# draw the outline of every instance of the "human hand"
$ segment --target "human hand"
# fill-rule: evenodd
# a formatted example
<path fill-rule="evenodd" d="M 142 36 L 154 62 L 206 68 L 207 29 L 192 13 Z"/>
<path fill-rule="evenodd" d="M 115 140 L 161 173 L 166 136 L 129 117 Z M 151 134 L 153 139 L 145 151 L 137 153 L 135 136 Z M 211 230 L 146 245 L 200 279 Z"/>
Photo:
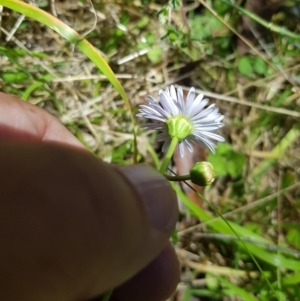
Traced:
<path fill-rule="evenodd" d="M 106 291 L 115 288 L 111 301 L 141 300 L 146 301 L 164 301 L 175 289 L 179 276 L 179 270 L 176 255 L 168 241 L 177 219 L 177 205 L 175 195 L 166 180 L 150 168 L 140 165 L 125 167 L 117 167 L 99 161 L 85 149 L 75 137 L 52 116 L 39 108 L 23 102 L 11 96 L 0 93 L 0 169 L 1 173 L 0 190 L 0 299 L 8 301 L 12 300 L 49 301 L 93 300 Z"/>

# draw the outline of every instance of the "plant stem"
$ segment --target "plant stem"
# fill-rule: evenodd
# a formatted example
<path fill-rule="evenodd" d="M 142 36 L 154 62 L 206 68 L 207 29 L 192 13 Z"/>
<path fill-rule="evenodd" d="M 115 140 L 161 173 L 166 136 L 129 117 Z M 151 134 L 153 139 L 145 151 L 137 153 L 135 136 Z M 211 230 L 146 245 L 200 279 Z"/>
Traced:
<path fill-rule="evenodd" d="M 165 174 L 163 175 L 170 181 L 183 181 L 190 180 L 190 178 L 191 178 L 189 174 L 185 175 L 177 176 L 172 176 Z"/>
<path fill-rule="evenodd" d="M 161 174 L 165 174 L 168 167 L 170 161 L 174 152 L 178 142 L 178 138 L 177 137 L 173 137 L 171 141 L 171 143 L 167 152 L 164 158 L 161 166 L 159 170 L 159 171 Z"/>

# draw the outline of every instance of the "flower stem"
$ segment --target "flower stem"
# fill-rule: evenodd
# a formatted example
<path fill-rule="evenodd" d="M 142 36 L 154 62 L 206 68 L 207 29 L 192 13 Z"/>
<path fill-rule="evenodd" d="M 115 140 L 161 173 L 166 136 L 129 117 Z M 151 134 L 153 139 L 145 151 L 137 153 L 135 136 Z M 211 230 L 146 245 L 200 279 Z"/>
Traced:
<path fill-rule="evenodd" d="M 168 167 L 170 161 L 174 152 L 178 142 L 178 138 L 177 137 L 173 137 L 171 141 L 171 143 L 167 152 L 164 158 L 161 166 L 159 172 L 164 175 Z"/>
<path fill-rule="evenodd" d="M 176 176 L 172 176 L 165 174 L 163 175 L 170 181 L 183 181 L 190 180 L 191 178 L 189 174 L 187 175 Z"/>

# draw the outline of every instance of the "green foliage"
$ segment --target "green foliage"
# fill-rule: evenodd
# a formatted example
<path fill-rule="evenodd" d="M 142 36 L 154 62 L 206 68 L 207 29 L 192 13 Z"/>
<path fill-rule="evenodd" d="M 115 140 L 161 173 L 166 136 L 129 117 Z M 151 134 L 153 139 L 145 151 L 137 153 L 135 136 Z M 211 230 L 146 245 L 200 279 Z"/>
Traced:
<path fill-rule="evenodd" d="M 201 14 L 196 14 L 193 12 L 189 13 L 188 18 L 191 27 L 183 26 L 179 28 L 172 23 L 168 22 L 173 10 L 179 7 L 179 5 L 174 5 L 164 6 L 159 12 L 159 19 L 161 24 L 165 25 L 166 34 L 162 36 L 162 39 L 168 39 L 170 43 L 179 48 L 184 53 L 194 61 L 199 59 L 202 51 L 204 51 L 209 54 L 213 54 L 216 48 L 215 47 L 222 49 L 222 56 L 225 56 L 230 45 L 231 38 L 230 34 L 224 36 L 221 32 L 227 32 L 226 28 L 223 23 L 210 14 L 209 13 Z M 226 13 L 230 7 L 220 1 L 215 1 L 214 5 L 218 11 L 222 14 Z"/>
<path fill-rule="evenodd" d="M 213 6 L 215 10 L 218 14 L 223 16 L 224 15 L 228 12 L 229 12 L 230 9 L 230 5 L 227 4 L 222 1 L 218 0 L 214 0 L 216 1 L 213 1 Z"/>
<path fill-rule="evenodd" d="M 207 284 L 207 288 L 208 286 L 209 290 L 213 291 L 217 291 L 220 285 L 220 281 L 219 280 L 215 275 L 207 273 L 205 279 L 206 277 Z"/>
<path fill-rule="evenodd" d="M 24 72 L 20 71 L 20 72 L 7 71 L 5 72 L 4 72 L 0 75 L 3 80 L 8 83 L 22 83 L 28 80 L 28 74 Z"/>
<path fill-rule="evenodd" d="M 147 54 L 147 56 L 152 63 L 156 64 L 160 62 L 161 62 L 163 52 L 161 48 L 157 46 L 155 47 L 153 47 Z"/>
<path fill-rule="evenodd" d="M 168 8 L 165 6 L 163 6 L 158 13 L 159 17 L 159 22 L 162 24 L 166 24 L 168 19 Z"/>
<path fill-rule="evenodd" d="M 298 229 L 293 228 L 289 229 L 287 234 L 286 237 L 287 241 L 289 244 L 297 249 L 300 249 L 300 230 Z"/>
<path fill-rule="evenodd" d="M 190 15 L 191 23 L 191 37 L 193 40 L 202 41 L 205 39 L 211 40 L 218 32 L 219 31 L 224 28 L 224 25 L 218 20 L 214 18 L 210 15 L 195 15 L 197 16 Z"/>
<path fill-rule="evenodd" d="M 250 76 L 255 74 L 253 73 L 255 73 L 259 75 L 267 75 L 268 67 L 265 61 L 260 57 L 256 57 L 252 58 L 248 56 L 243 56 L 238 59 L 238 69 L 240 73 L 246 76 Z"/>
<path fill-rule="evenodd" d="M 224 293 L 229 296 L 236 296 L 240 298 L 242 298 L 242 300 L 249 301 L 260 301 L 250 293 L 246 292 L 245 290 L 241 288 L 237 285 L 235 285 L 229 282 L 227 279 L 219 277 L 219 281 L 228 288 L 224 290 Z"/>
<path fill-rule="evenodd" d="M 133 145 L 131 141 L 127 141 L 117 147 L 115 147 L 111 155 L 112 156 L 111 161 L 113 163 L 123 165 L 128 165 L 129 163 L 127 159 L 127 156 L 131 153 L 132 155 L 133 151 Z"/>
<path fill-rule="evenodd" d="M 208 155 L 208 160 L 214 167 L 215 172 L 217 176 L 221 176 L 228 175 L 232 176 L 234 178 L 238 177 L 242 175 L 243 170 L 246 160 L 243 154 L 239 152 L 233 151 L 232 146 L 226 143 L 222 143 L 217 146 L 215 155 L 211 154 Z"/>
<path fill-rule="evenodd" d="M 260 57 L 256 57 L 255 56 L 254 61 L 253 67 L 254 71 L 255 72 L 260 75 L 266 75 L 267 71 L 267 66 L 265 61 Z"/>
<path fill-rule="evenodd" d="M 242 56 L 238 61 L 238 69 L 241 74 L 246 75 L 251 75 L 253 71 L 253 68 L 250 59 L 246 56 Z"/>
<path fill-rule="evenodd" d="M 268 68 L 266 62 L 260 57 L 250 57 L 245 55 L 245 56 L 240 57 L 238 60 L 238 71 L 242 74 L 246 76 L 253 76 L 255 73 L 259 75 L 267 75 Z"/>
<path fill-rule="evenodd" d="M 168 5 L 166 6 L 162 6 L 160 10 L 158 11 L 159 19 L 160 23 L 162 24 L 166 24 L 169 18 L 169 13 L 171 13 L 173 9 L 174 10 L 175 10 L 181 7 L 181 2 L 178 0 L 169 0 Z"/>

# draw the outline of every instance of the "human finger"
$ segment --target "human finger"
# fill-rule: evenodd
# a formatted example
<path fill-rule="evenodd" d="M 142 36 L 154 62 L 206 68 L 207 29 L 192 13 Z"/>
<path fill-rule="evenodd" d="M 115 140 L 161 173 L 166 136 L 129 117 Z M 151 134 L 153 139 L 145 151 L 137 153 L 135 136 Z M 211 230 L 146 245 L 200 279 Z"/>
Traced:
<path fill-rule="evenodd" d="M 2 176 L 0 183 L 1 198 L 0 207 L 0 238 L 2 245 L 0 249 L 0 300 L 63 300 L 87 300 L 119 285 L 135 275 L 155 258 L 166 245 L 177 219 L 177 208 L 175 195 L 168 183 L 164 178 L 148 167 L 137 165 L 120 169 L 99 161 L 88 152 L 56 144 L 33 142 L 29 144 L 17 142 L 9 142 L 0 144 L 0 168 Z"/>

